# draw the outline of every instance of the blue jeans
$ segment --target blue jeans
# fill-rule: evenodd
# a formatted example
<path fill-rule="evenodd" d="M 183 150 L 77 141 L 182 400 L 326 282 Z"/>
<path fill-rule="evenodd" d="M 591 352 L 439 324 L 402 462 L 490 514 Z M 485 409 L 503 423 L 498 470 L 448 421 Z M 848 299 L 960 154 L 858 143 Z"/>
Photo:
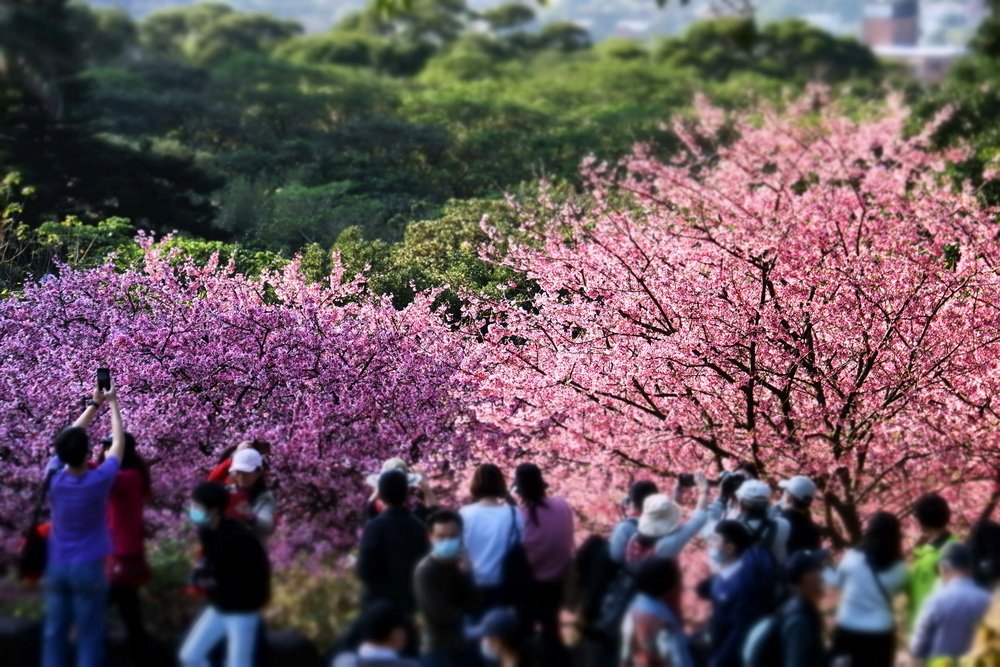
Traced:
<path fill-rule="evenodd" d="M 222 612 L 209 605 L 202 613 L 190 631 L 180 651 L 179 660 L 184 667 L 208 667 L 210 663 L 208 657 L 213 648 L 222 640 L 226 639 L 226 667 L 252 667 L 257 640 L 257 632 L 261 617 L 259 612 L 236 613 Z"/>
<path fill-rule="evenodd" d="M 102 560 L 62 565 L 50 564 L 46 572 L 44 585 L 46 609 L 43 648 L 43 667 L 65 667 L 69 649 L 69 639 L 71 628 L 75 626 L 77 639 L 77 667 L 99 667 L 103 664 L 108 588 Z"/>

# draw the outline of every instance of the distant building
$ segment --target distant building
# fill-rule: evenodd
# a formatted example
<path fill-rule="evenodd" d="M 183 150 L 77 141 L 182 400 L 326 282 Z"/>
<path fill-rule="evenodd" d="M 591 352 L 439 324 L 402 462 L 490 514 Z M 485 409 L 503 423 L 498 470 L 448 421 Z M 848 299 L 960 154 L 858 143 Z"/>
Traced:
<path fill-rule="evenodd" d="M 964 47 L 955 45 L 933 46 L 890 46 L 874 46 L 873 51 L 879 56 L 888 60 L 900 62 L 908 66 L 915 76 L 922 81 L 929 82 L 937 81 L 943 77 L 954 62 L 966 54 L 968 50 Z"/>
<path fill-rule="evenodd" d="M 919 12 L 919 0 L 868 0 L 863 8 L 862 41 L 872 48 L 894 46 L 912 46 L 918 43 L 920 35 Z"/>

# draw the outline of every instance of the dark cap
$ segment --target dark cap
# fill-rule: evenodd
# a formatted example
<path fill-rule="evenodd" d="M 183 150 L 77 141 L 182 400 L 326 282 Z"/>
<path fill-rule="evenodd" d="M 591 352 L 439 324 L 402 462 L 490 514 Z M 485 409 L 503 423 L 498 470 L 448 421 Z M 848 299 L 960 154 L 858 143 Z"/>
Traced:
<path fill-rule="evenodd" d="M 822 570 L 829 556 L 829 552 L 825 549 L 813 550 L 815 551 L 805 550 L 798 551 L 792 554 L 787 563 L 786 570 L 788 581 L 793 584 L 797 583 L 807 574 L 811 572 Z"/>
<path fill-rule="evenodd" d="M 946 565 L 956 570 L 967 572 L 971 572 L 974 568 L 974 555 L 970 547 L 963 543 L 959 542 L 950 542 L 942 548 L 939 560 L 939 564 Z"/>
<path fill-rule="evenodd" d="M 641 480 L 632 484 L 630 488 L 628 498 L 632 505 L 641 509 L 645 498 L 658 492 L 657 486 L 654 482 L 647 480 Z"/>
<path fill-rule="evenodd" d="M 468 637 L 474 640 L 489 637 L 496 637 L 509 640 L 520 636 L 521 628 L 519 620 L 514 612 L 504 608 L 497 608 L 490 611 L 484 616 L 479 624 L 471 628 L 467 632 Z"/>

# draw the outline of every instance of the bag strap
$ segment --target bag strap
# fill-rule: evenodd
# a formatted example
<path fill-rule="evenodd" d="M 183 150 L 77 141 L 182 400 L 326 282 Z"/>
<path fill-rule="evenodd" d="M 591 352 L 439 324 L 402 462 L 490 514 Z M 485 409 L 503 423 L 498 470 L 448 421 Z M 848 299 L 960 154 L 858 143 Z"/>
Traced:
<path fill-rule="evenodd" d="M 516 515 L 517 509 L 512 505 L 510 505 L 511 519 L 511 526 L 508 534 L 507 545 L 507 549 L 508 551 L 521 541 L 521 534 L 517 524 Z"/>
<path fill-rule="evenodd" d="M 893 610 L 892 598 L 885 588 L 878 574 L 870 560 L 868 554 L 864 554 L 865 562 L 877 586 L 889 609 L 890 614 Z"/>
<path fill-rule="evenodd" d="M 53 478 L 58 471 L 58 469 L 49 468 L 47 471 L 31 514 L 31 521 L 29 525 L 29 530 L 33 530 L 38 523 Z"/>

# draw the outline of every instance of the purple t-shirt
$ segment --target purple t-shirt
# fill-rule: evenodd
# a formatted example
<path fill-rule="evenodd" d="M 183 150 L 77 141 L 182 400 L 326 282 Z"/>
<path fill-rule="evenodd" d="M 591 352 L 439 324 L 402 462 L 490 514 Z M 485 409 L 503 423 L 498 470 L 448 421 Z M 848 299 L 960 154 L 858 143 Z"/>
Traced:
<path fill-rule="evenodd" d="M 544 506 L 536 507 L 537 523 L 532 520 L 530 510 L 522 505 L 520 510 L 524 520 L 524 533 L 523 544 L 535 578 L 541 582 L 549 582 L 558 580 L 566 574 L 572 561 L 574 544 L 574 519 L 572 509 L 562 497 L 546 497 Z"/>
<path fill-rule="evenodd" d="M 52 512 L 52 528 L 49 540 L 48 561 L 50 565 L 65 565 L 103 560 L 111 553 L 111 542 L 106 520 L 107 504 L 110 491 L 120 467 L 118 457 L 109 456 L 101 465 L 81 475 L 73 475 L 65 468 L 59 469 L 53 476 L 48 496 Z"/>

